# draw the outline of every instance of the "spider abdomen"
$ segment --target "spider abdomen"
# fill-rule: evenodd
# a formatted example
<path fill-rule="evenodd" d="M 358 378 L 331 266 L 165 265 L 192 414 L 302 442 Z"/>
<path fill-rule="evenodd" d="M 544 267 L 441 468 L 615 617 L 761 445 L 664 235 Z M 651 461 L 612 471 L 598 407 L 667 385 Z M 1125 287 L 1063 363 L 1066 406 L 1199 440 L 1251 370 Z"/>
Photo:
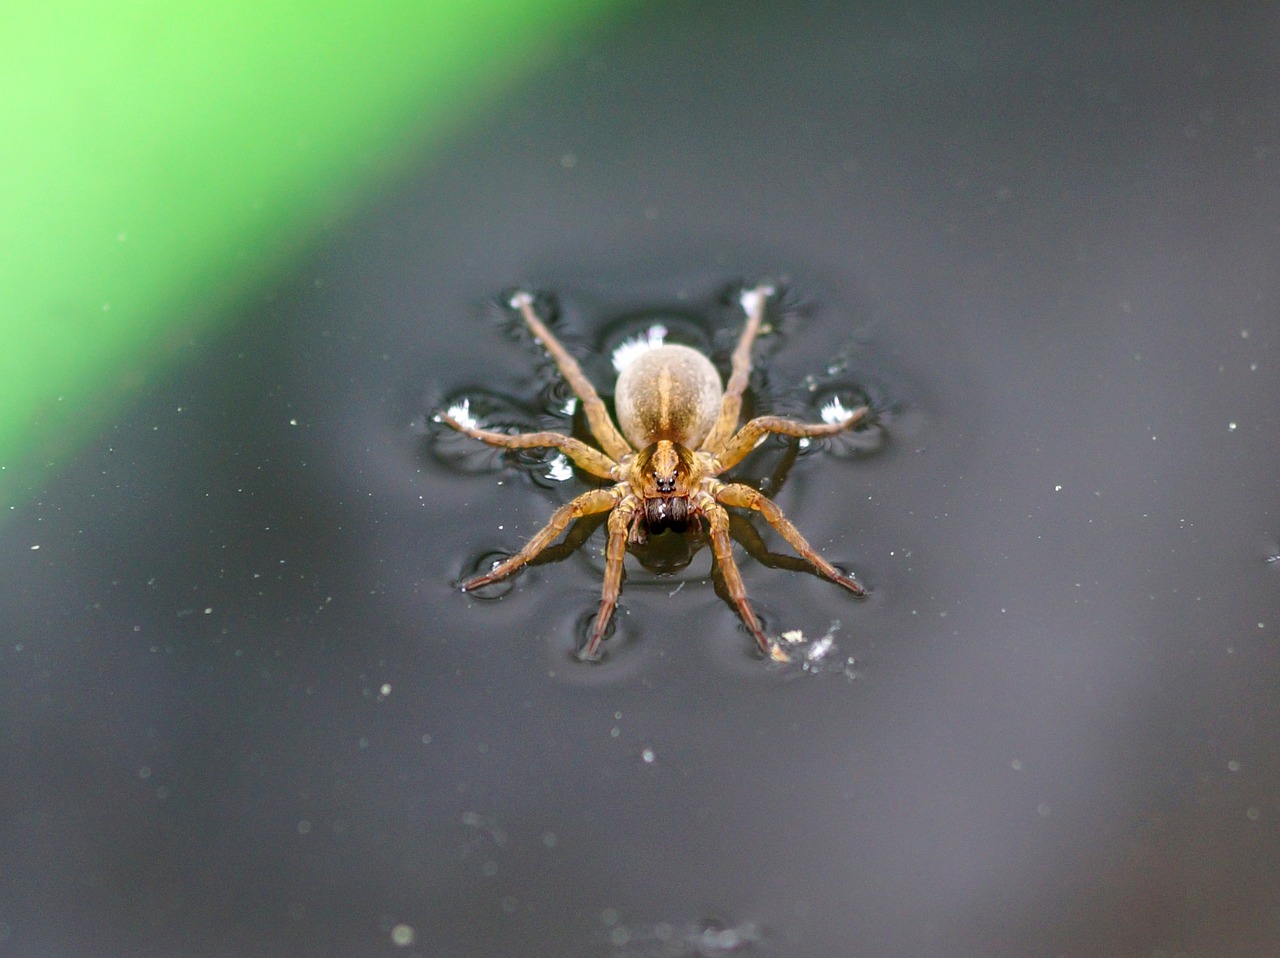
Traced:
<path fill-rule="evenodd" d="M 663 345 L 642 353 L 620 373 L 616 384 L 615 403 L 622 434 L 639 450 L 661 440 L 668 440 L 690 449 L 697 449 L 714 425 L 721 404 L 723 389 L 719 374 L 708 358 L 697 350 L 681 345 Z"/>

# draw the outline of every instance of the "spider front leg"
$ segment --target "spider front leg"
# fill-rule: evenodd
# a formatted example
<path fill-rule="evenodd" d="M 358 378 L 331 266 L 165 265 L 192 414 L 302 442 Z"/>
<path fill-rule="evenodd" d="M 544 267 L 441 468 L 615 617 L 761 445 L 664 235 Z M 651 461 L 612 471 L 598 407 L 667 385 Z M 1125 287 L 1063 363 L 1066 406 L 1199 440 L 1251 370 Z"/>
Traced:
<path fill-rule="evenodd" d="M 440 412 L 435 418 L 468 436 L 491 445 L 512 449 L 546 448 L 557 449 L 585 471 L 600 478 L 617 478 L 614 474 L 617 464 L 609 457 L 573 437 L 553 432 L 544 432 L 517 434 L 508 434 L 479 428 L 460 421 L 446 412 Z"/>
<path fill-rule="evenodd" d="M 606 566 L 601 601 L 591 635 L 587 643 L 579 653 L 579 658 L 583 660 L 593 660 L 598 657 L 598 650 L 616 607 L 620 591 L 627 540 L 639 501 L 634 495 L 627 495 L 620 500 L 608 518 L 608 540 L 606 550 Z"/>
<path fill-rule="evenodd" d="M 708 520 L 713 551 L 727 590 L 743 621 L 756 641 L 762 653 L 768 657 L 771 653 L 771 645 L 760 624 L 750 604 L 740 572 L 732 554 L 732 542 L 729 535 L 729 515 L 709 494 L 703 492 L 698 498 L 698 506 Z"/>
<path fill-rule="evenodd" d="M 583 516 L 605 512 L 613 508 L 618 501 L 617 486 L 606 489 L 595 489 L 584 493 L 557 509 L 545 526 L 516 554 L 497 564 L 488 572 L 461 583 L 458 587 L 461 591 L 466 592 L 500 580 L 520 569 L 548 546 L 575 520 Z"/>
<path fill-rule="evenodd" d="M 762 284 L 741 294 L 740 301 L 747 316 L 747 320 L 731 358 L 731 374 L 723 396 L 720 411 L 712 429 L 702 444 L 702 448 L 713 452 L 718 451 L 734 432 L 741 412 L 742 396 L 748 384 L 751 370 L 751 351 L 761 325 L 767 300 L 776 292 L 772 286 Z"/>
<path fill-rule="evenodd" d="M 612 421 L 603 402 L 574 357 L 570 354 L 537 315 L 533 307 L 533 296 L 521 290 L 511 297 L 510 305 L 519 311 L 529 329 L 551 356 L 557 367 L 583 406 L 592 433 L 608 455 L 617 461 L 634 451 Z"/>
<path fill-rule="evenodd" d="M 802 423 L 782 417 L 764 416 L 750 420 L 729 440 L 720 454 L 716 456 L 717 472 L 726 471 L 736 465 L 755 448 L 763 436 L 772 433 L 800 438 L 833 435 L 856 426 L 865 421 L 870 409 L 864 405 L 848 413 L 847 418 L 831 423 Z"/>
<path fill-rule="evenodd" d="M 720 485 L 714 490 L 715 500 L 727 505 L 751 509 L 761 513 L 768 522 L 792 547 L 799 555 L 810 563 L 824 576 L 860 597 L 866 594 L 864 587 L 852 576 L 844 574 L 819 554 L 808 542 L 795 526 L 785 516 L 780 508 L 771 500 L 758 491 L 748 486 L 736 483 Z"/>

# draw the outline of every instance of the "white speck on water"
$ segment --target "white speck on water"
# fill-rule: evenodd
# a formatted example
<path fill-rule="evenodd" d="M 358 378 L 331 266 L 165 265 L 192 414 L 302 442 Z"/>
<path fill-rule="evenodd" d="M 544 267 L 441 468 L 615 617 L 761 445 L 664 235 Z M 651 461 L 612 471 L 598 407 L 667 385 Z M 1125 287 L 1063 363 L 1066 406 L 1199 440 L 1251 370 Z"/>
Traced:
<path fill-rule="evenodd" d="M 827 655 L 834 645 L 834 640 L 829 634 L 813 643 L 806 651 L 806 658 L 811 662 L 819 661 Z"/>
<path fill-rule="evenodd" d="M 1241 767 L 1241 763 L 1237 760 L 1232 759 L 1227 762 L 1227 766 L 1228 770 L 1234 773 L 1240 771 Z"/>
<path fill-rule="evenodd" d="M 405 947 L 413 944 L 416 938 L 415 930 L 410 926 L 406 924 L 397 924 L 391 930 L 391 937 L 393 944 L 399 947 Z"/>
<path fill-rule="evenodd" d="M 1233 421 L 1228 423 L 1228 431 L 1234 431 L 1238 428 L 1238 424 Z"/>
<path fill-rule="evenodd" d="M 647 747 L 642 750 L 641 755 L 643 761 L 647 764 L 651 764 L 655 761 L 656 757 L 654 750 L 651 748 Z"/>

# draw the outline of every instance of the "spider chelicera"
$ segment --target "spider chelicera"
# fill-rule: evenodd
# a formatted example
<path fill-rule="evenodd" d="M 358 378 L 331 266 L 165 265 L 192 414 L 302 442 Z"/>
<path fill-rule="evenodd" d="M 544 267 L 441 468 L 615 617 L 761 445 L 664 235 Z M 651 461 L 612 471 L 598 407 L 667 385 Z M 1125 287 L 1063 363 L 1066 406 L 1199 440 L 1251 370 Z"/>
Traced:
<path fill-rule="evenodd" d="M 750 486 L 717 478 L 741 462 L 769 433 L 800 437 L 829 436 L 857 426 L 867 420 L 870 409 L 864 405 L 849 411 L 836 404 L 834 422 L 804 423 L 777 416 L 759 416 L 738 427 L 743 398 L 751 370 L 751 352 L 774 288 L 761 284 L 740 294 L 746 322 L 731 359 L 731 374 L 726 388 L 708 357 L 690 347 L 665 343 L 643 352 L 621 371 L 615 387 L 617 426 L 579 365 L 536 313 L 533 294 L 518 291 L 509 301 L 554 362 L 580 402 L 599 450 L 570 435 L 553 432 L 510 434 L 484 429 L 469 421 L 457 406 L 434 418 L 481 442 L 509 449 L 556 449 L 587 473 L 614 483 L 587 491 L 557 509 L 548 523 L 519 550 L 484 573 L 458 584 L 465 593 L 502 579 L 522 568 L 556 540 L 575 519 L 608 512 L 606 559 L 602 598 L 589 639 L 578 655 L 585 659 L 595 659 L 619 598 L 626 548 L 664 531 L 684 532 L 691 523 L 707 522 L 713 552 L 729 595 L 743 621 L 766 656 L 780 657 L 778 647 L 767 638 L 749 601 L 732 551 L 726 506 L 756 510 L 817 572 L 860 597 L 866 592 L 856 579 L 822 558 L 772 500 Z"/>

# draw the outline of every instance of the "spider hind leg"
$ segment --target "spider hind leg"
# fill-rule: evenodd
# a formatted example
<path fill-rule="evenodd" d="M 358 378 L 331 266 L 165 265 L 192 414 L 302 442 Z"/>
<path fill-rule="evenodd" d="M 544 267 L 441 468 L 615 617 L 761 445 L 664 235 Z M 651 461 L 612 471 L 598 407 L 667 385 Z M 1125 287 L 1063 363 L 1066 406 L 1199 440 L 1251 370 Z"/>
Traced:
<path fill-rule="evenodd" d="M 733 483 L 720 486 L 716 491 L 715 497 L 717 501 L 726 505 L 750 509 L 759 512 L 802 558 L 809 562 L 821 575 L 845 588 L 858 597 L 865 597 L 866 591 L 854 576 L 842 572 L 817 552 L 774 502 L 756 490 L 743 484 Z"/>

